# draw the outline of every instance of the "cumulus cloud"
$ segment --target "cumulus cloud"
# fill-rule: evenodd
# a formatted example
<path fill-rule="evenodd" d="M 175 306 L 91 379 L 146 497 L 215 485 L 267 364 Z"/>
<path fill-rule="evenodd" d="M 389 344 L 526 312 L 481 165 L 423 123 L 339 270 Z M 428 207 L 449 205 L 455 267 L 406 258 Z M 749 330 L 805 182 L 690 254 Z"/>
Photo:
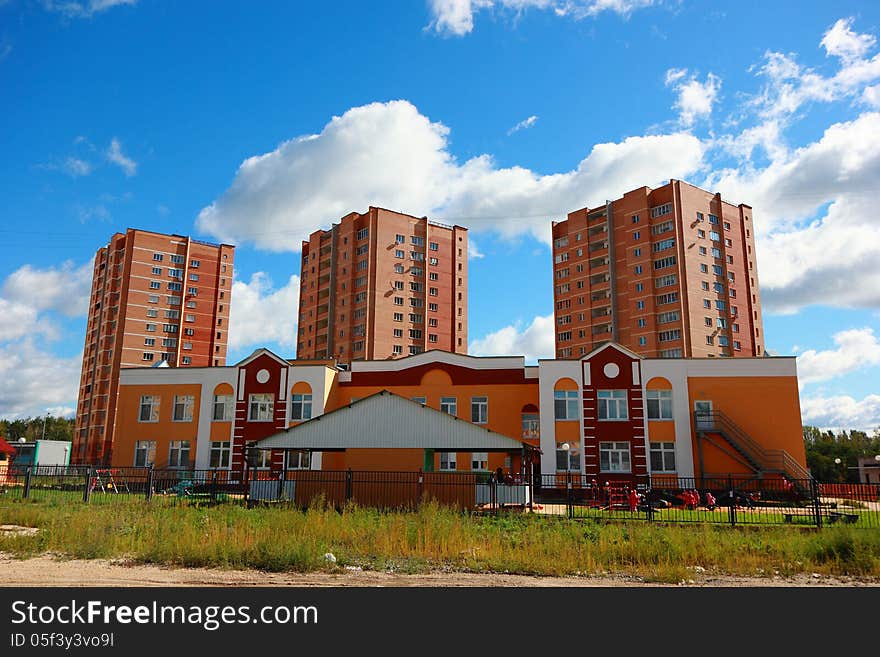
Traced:
<path fill-rule="evenodd" d="M 539 117 L 532 115 L 518 123 L 507 131 L 508 136 L 512 134 L 521 130 L 526 129 L 533 126 L 537 121 Z"/>
<path fill-rule="evenodd" d="M 824 35 L 820 44 L 826 51 L 828 55 L 838 57 L 845 61 L 853 61 L 862 57 L 876 44 L 876 39 L 873 35 L 855 33 L 852 29 L 853 17 L 845 19 L 839 19 Z"/>
<path fill-rule="evenodd" d="M 38 323 L 38 314 L 36 308 L 0 297 L 0 341 L 15 340 L 37 332 L 48 333 L 50 338 L 57 333 L 47 324 Z"/>
<path fill-rule="evenodd" d="M 127 177 L 135 176 L 137 169 L 137 162 L 124 154 L 120 142 L 117 138 L 113 138 L 105 154 L 108 160 L 121 168 Z"/>
<path fill-rule="evenodd" d="M 880 85 L 874 85 L 865 88 L 862 95 L 863 102 L 873 108 L 880 109 Z"/>
<path fill-rule="evenodd" d="M 536 316 L 529 325 L 523 328 L 521 323 L 516 323 L 502 328 L 470 343 L 469 354 L 480 356 L 507 355 L 524 355 L 527 362 L 535 362 L 540 358 L 553 358 L 555 353 L 554 334 L 554 315 Z"/>
<path fill-rule="evenodd" d="M 711 113 L 721 87 L 721 79 L 710 72 L 704 82 L 700 82 L 695 74 L 688 74 L 687 69 L 669 69 L 666 74 L 665 84 L 676 92 L 677 98 L 673 107 L 679 112 L 679 120 L 683 126 L 692 126 L 698 119 L 707 118 Z"/>
<path fill-rule="evenodd" d="M 299 276 L 293 275 L 284 286 L 275 289 L 271 279 L 265 272 L 258 272 L 252 275 L 249 282 L 234 281 L 231 294 L 229 345 L 232 350 L 252 345 L 263 346 L 269 342 L 276 342 L 282 346 L 293 347 L 296 343 L 300 280 Z"/>
<path fill-rule="evenodd" d="M 528 9 L 553 11 L 557 16 L 568 17 L 578 20 L 608 11 L 627 17 L 634 11 L 655 4 L 654 0 L 429 0 L 429 7 L 432 17 L 429 27 L 439 33 L 454 36 L 462 36 L 473 31 L 475 14 L 480 11 L 495 10 L 519 16 Z"/>
<path fill-rule="evenodd" d="M 506 236 L 530 234 L 549 244 L 550 220 L 645 184 L 657 184 L 671 177 L 683 177 L 701 168 L 705 145 L 688 133 L 630 137 L 621 142 L 596 144 L 573 171 L 543 175 L 522 167 L 497 168 L 491 155 L 481 155 L 460 164 L 448 150 L 449 128 L 424 116 L 409 102 L 401 100 L 356 107 L 331 120 L 319 134 L 301 136 L 285 142 L 269 153 L 254 156 L 242 162 L 230 187 L 198 215 L 197 229 L 227 243 L 253 242 L 259 249 L 298 251 L 302 241 L 319 225 L 326 226 L 353 210 L 365 210 L 370 205 L 379 205 L 421 216 L 427 214 L 448 223 L 466 223 L 473 231 L 492 230 Z"/>
<path fill-rule="evenodd" d="M 830 126 L 819 140 L 778 158 L 762 169 L 745 168 L 722 170 L 710 176 L 704 186 L 720 191 L 728 199 L 747 203 L 755 208 L 754 224 L 763 304 L 769 312 L 793 312 L 805 305 L 820 303 L 849 307 L 880 305 L 880 272 L 872 263 L 880 260 L 880 224 L 876 223 L 872 199 L 876 192 L 876 180 L 880 179 L 880 113 L 864 113 L 855 120 Z"/>
<path fill-rule="evenodd" d="M 803 384 L 829 380 L 866 367 L 880 365 L 880 343 L 871 328 L 844 330 L 831 336 L 837 348 L 822 351 L 806 350 L 797 358 L 799 383 Z"/>
<path fill-rule="evenodd" d="M 75 408 L 81 365 L 81 354 L 68 358 L 64 358 L 37 348 L 30 339 L 0 345 L 0 417 L 10 419 L 44 414 L 50 409 L 61 407 L 68 409 Z"/>
<path fill-rule="evenodd" d="M 820 396 L 801 398 L 801 408 L 802 422 L 806 425 L 816 426 L 824 430 L 848 430 L 853 429 L 865 431 L 870 431 L 880 428 L 880 395 L 870 394 L 859 400 L 847 395 L 832 396 L 828 397 Z"/>
<path fill-rule="evenodd" d="M 54 311 L 70 317 L 85 316 L 88 306 L 92 273 L 92 263 L 86 263 L 78 267 L 72 262 L 68 261 L 59 266 L 42 269 L 27 265 L 22 266 L 7 277 L 2 288 L 2 295 L 11 302 L 22 304 L 35 311 Z"/>

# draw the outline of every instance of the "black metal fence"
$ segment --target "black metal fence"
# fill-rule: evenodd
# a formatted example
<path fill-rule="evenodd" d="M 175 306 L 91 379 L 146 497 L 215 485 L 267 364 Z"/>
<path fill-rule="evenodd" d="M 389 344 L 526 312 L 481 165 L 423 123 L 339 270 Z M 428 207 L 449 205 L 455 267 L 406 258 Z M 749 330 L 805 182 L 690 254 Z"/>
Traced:
<path fill-rule="evenodd" d="M 683 478 L 672 475 L 652 475 L 628 481 L 597 481 L 576 473 L 562 473 L 531 478 L 508 477 L 499 482 L 490 473 L 466 472 L 407 472 L 286 470 L 276 471 L 257 469 L 239 473 L 224 469 L 101 468 L 85 466 L 26 466 L 0 473 L 0 495 L 7 498 L 71 503 L 112 504 L 136 501 L 173 504 L 197 504 L 288 505 L 302 509 L 317 504 L 340 508 L 349 504 L 382 509 L 416 508 L 427 500 L 473 512 L 493 512 L 503 509 L 520 509 L 548 515 L 563 515 L 573 519 L 615 520 L 686 523 L 695 522 L 737 525 L 787 525 L 820 527 L 837 523 L 880 529 L 880 486 L 823 484 L 811 479 L 755 478 L 730 475 L 698 478 Z"/>
<path fill-rule="evenodd" d="M 737 525 L 794 525 L 820 527 L 837 523 L 851 524 L 855 527 L 880 528 L 880 486 L 874 485 L 835 487 L 819 483 L 812 479 L 756 478 L 731 475 L 697 478 L 658 475 L 635 478 L 633 482 L 597 481 L 575 473 L 561 473 L 556 475 L 544 475 L 535 484 L 534 502 L 536 511 L 554 514 L 563 514 L 571 518 L 591 518 L 599 520 L 637 520 L 682 523 L 695 522 Z"/>
<path fill-rule="evenodd" d="M 490 473 L 423 472 L 329 471 L 295 470 L 276 471 L 257 469 L 241 473 L 223 469 L 206 469 L 100 468 L 85 466 L 29 466 L 10 470 L 0 477 L 0 493 L 10 499 L 25 499 L 68 503 L 81 502 L 97 504 L 149 501 L 153 503 L 235 503 L 249 505 L 285 504 L 302 508 L 317 504 L 340 508 L 348 504 L 385 509 L 415 508 L 429 499 L 443 505 L 479 512 L 489 512 L 517 507 L 525 509 L 531 500 L 529 482 L 512 479 L 508 482 L 498 482 Z"/>

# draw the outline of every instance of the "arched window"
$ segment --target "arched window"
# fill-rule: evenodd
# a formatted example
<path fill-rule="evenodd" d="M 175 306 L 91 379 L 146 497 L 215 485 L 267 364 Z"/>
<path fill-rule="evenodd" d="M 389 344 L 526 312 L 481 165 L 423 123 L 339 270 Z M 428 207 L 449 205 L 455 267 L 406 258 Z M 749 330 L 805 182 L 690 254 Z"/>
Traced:
<path fill-rule="evenodd" d="M 215 387 L 213 393 L 212 422 L 231 422 L 234 418 L 234 392 L 232 386 L 227 383 L 221 383 Z"/>
<path fill-rule="evenodd" d="M 533 404 L 526 404 L 521 408 L 522 439 L 536 441 L 540 438 L 539 423 L 539 414 L 538 407 Z"/>
<path fill-rule="evenodd" d="M 645 400 L 648 420 L 673 420 L 673 408 L 672 385 L 668 380 L 662 377 L 654 377 L 647 383 Z"/>
<path fill-rule="evenodd" d="M 291 393 L 290 420 L 299 422 L 307 420 L 312 417 L 312 390 L 309 384 L 305 382 L 297 382 L 293 387 Z"/>
<path fill-rule="evenodd" d="M 554 411 L 556 420 L 581 420 L 580 403 L 580 396 L 577 383 L 568 377 L 557 380 L 554 386 Z"/>

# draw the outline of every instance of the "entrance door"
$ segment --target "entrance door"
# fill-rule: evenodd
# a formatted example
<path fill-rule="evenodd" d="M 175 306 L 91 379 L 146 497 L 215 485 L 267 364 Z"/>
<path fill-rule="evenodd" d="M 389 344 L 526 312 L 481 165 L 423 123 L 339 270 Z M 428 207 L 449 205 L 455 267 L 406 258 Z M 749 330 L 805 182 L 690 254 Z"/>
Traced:
<path fill-rule="evenodd" d="M 714 428 L 714 419 L 712 415 L 713 405 L 711 400 L 695 400 L 694 404 L 695 420 L 696 430 L 710 430 Z"/>

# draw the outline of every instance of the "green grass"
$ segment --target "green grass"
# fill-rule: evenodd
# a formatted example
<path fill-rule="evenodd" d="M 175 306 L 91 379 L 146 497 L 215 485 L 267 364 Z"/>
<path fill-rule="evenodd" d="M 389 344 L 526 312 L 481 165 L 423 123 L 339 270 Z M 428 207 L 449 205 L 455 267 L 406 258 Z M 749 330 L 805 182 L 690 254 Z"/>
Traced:
<path fill-rule="evenodd" d="M 35 536 L 0 536 L 0 551 L 23 557 L 51 552 L 70 558 L 127 558 L 138 562 L 190 567 L 252 568 L 269 571 L 309 571 L 338 569 L 348 566 L 403 572 L 424 572 L 438 569 L 561 576 L 617 573 L 640 576 L 653 581 L 675 582 L 688 578 L 689 568 L 700 565 L 710 573 L 746 575 L 807 572 L 880 577 L 880 532 L 836 525 L 817 532 L 790 527 L 736 527 L 698 523 L 688 525 L 636 522 L 601 523 L 531 515 L 470 516 L 429 504 L 417 512 L 387 512 L 351 507 L 341 513 L 317 506 L 306 511 L 284 508 L 244 508 L 236 505 L 198 506 L 140 502 L 88 505 L 46 501 L 23 502 L 0 499 L 0 522 L 41 528 Z M 339 561 L 329 565 L 322 555 L 331 551 Z"/>

